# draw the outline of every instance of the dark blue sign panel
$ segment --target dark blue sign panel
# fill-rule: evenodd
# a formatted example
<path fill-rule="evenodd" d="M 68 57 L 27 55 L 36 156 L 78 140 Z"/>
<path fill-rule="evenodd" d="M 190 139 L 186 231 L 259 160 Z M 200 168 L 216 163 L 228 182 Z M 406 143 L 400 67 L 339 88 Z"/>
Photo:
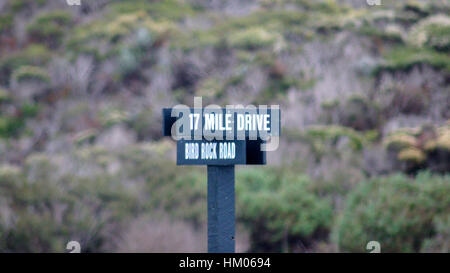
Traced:
<path fill-rule="evenodd" d="M 221 137 L 227 140 L 239 140 L 250 139 L 254 140 L 259 139 L 265 140 L 270 136 L 279 136 L 281 131 L 280 124 L 280 110 L 269 108 L 232 109 L 220 108 L 167 108 L 163 110 L 163 134 L 167 136 L 197 139 L 213 137 Z"/>
<path fill-rule="evenodd" d="M 246 164 L 246 141 L 227 141 L 225 140 L 221 141 L 191 140 L 181 140 L 177 142 L 177 165 L 229 165 Z"/>

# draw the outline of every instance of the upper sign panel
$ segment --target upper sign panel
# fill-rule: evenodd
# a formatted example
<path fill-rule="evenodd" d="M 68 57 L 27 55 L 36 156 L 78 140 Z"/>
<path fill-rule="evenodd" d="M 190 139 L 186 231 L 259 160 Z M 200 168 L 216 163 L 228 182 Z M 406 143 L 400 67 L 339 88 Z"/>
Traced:
<path fill-rule="evenodd" d="M 279 109 L 265 108 L 243 109 L 203 108 L 185 108 L 169 108 L 163 109 L 163 115 L 164 119 L 163 126 L 163 131 L 165 136 L 171 136 L 176 138 L 205 139 L 209 140 L 213 138 L 218 139 L 234 140 L 257 139 L 261 139 L 265 140 L 271 136 L 280 136 L 280 113 Z"/>

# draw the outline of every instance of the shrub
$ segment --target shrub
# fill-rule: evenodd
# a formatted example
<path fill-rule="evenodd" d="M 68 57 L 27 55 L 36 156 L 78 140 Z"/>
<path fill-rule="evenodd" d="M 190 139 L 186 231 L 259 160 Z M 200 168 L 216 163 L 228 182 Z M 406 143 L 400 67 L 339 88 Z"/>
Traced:
<path fill-rule="evenodd" d="M 111 108 L 106 108 L 101 111 L 99 115 L 99 119 L 102 126 L 107 127 L 111 127 L 114 125 L 126 122 L 129 118 L 129 116 L 128 112 L 119 109 Z"/>
<path fill-rule="evenodd" d="M 0 15 L 0 34 L 4 33 L 10 30 L 13 24 L 13 16 L 11 15 L 8 14 L 4 15 Z"/>
<path fill-rule="evenodd" d="M 98 130 L 94 129 L 90 128 L 92 129 L 87 129 L 78 133 L 74 136 L 74 142 L 78 145 L 86 144 L 87 143 L 92 144 L 96 138 L 98 134 Z"/>
<path fill-rule="evenodd" d="M 228 39 L 229 44 L 233 47 L 243 48 L 248 49 L 253 49 L 270 46 L 274 44 L 280 37 L 277 37 L 277 34 L 269 32 L 263 28 L 259 27 L 250 27 L 250 28 L 242 30 L 237 31 L 231 35 Z"/>
<path fill-rule="evenodd" d="M 206 221 L 206 186 L 205 175 L 196 168 L 186 167 L 177 167 L 175 170 L 173 161 L 167 160 L 167 153 L 173 149 L 173 143 L 166 141 L 161 141 L 154 143 L 132 147 L 120 152 L 120 157 L 124 174 L 131 180 L 145 181 L 141 192 L 147 201 L 145 204 L 146 208 L 156 209 L 164 211 L 175 217 L 188 221 L 194 225 L 198 226 Z M 184 175 L 177 175 L 182 172 Z"/>
<path fill-rule="evenodd" d="M 205 78 L 198 83 L 198 86 L 196 91 L 196 95 L 199 96 L 211 98 L 218 98 L 222 96 L 224 92 L 224 86 L 220 79 L 216 77 L 207 77 L 209 78 Z"/>
<path fill-rule="evenodd" d="M 11 6 L 12 11 L 17 12 L 21 11 L 26 5 L 27 0 L 10 0 L 9 2 L 10 8 Z"/>
<path fill-rule="evenodd" d="M 135 72 L 139 70 L 140 62 L 140 61 L 142 57 L 140 53 L 135 51 L 129 48 L 123 48 L 118 55 L 119 72 L 121 77 L 125 78 L 130 75 L 134 74 Z"/>
<path fill-rule="evenodd" d="M 386 26 L 383 30 L 381 30 L 374 26 L 369 25 L 365 25 L 359 28 L 358 27 L 358 32 L 364 35 L 375 38 L 382 39 L 389 42 L 398 43 L 402 43 L 403 41 L 403 32 L 404 32 L 402 28 L 396 24 L 391 24 Z"/>
<path fill-rule="evenodd" d="M 52 11 L 52 12 L 41 15 L 34 20 L 27 28 L 27 30 L 31 38 L 36 41 L 45 43 L 49 46 L 54 48 L 60 45 L 66 28 L 71 24 L 72 19 L 70 13 L 63 11 Z"/>
<path fill-rule="evenodd" d="M 17 136 L 22 132 L 25 127 L 26 120 L 33 117 L 37 114 L 38 110 L 38 106 L 31 104 L 25 104 L 20 107 L 17 107 L 17 115 L 0 115 L 0 137 L 7 138 Z"/>
<path fill-rule="evenodd" d="M 8 3 L 11 10 L 16 13 L 24 10 L 30 8 L 30 5 L 32 8 L 34 4 L 36 4 L 40 7 L 46 4 L 47 2 L 47 0 L 5 0 L 9 2 Z"/>
<path fill-rule="evenodd" d="M 398 157 L 399 160 L 404 161 L 411 162 L 419 164 L 424 162 L 426 158 L 425 154 L 419 149 L 415 148 L 410 148 L 406 149 L 403 149 L 403 150 L 399 152 Z"/>
<path fill-rule="evenodd" d="M 434 224 L 436 228 L 436 233 L 431 239 L 426 239 L 422 246 L 421 252 L 433 252 L 450 253 L 450 215 L 445 216 L 435 219 Z"/>
<path fill-rule="evenodd" d="M 300 245 L 309 246 L 314 239 L 322 238 L 327 235 L 327 231 L 331 224 L 332 210 L 328 201 L 320 198 L 311 191 L 310 186 L 311 181 L 306 176 L 286 175 L 282 170 L 278 172 L 271 170 L 246 169 L 238 172 L 236 188 L 237 196 L 237 211 L 238 219 L 249 229 L 251 240 L 251 251 L 281 251 L 298 250 Z"/>
<path fill-rule="evenodd" d="M 437 135 L 436 139 L 431 140 L 426 143 L 425 146 L 425 150 L 430 151 L 438 149 L 442 149 L 445 150 L 450 151 L 450 127 L 448 126 L 443 126 L 437 129 Z"/>
<path fill-rule="evenodd" d="M 403 9 L 406 11 L 414 12 L 415 13 L 422 16 L 427 16 L 429 13 L 429 7 L 425 4 L 418 1 L 413 0 L 409 0 L 404 4 Z"/>
<path fill-rule="evenodd" d="M 385 57 L 386 62 L 382 64 L 376 69 L 375 74 L 377 74 L 385 70 L 390 71 L 396 71 L 398 70 L 403 71 L 408 70 L 417 65 L 428 65 L 434 68 L 442 70 L 449 74 L 450 70 L 450 56 L 444 53 L 435 51 L 431 49 L 427 48 L 399 47 L 397 47 L 389 52 Z"/>
<path fill-rule="evenodd" d="M 350 147 L 355 150 L 361 150 L 366 142 L 365 135 L 358 132 L 350 128 L 342 126 L 331 125 L 329 126 L 312 126 L 308 129 L 307 134 L 313 142 L 321 141 L 325 141 L 329 142 L 333 145 L 336 145 L 340 139 L 344 138 L 348 138 Z"/>
<path fill-rule="evenodd" d="M 255 99 L 254 104 L 268 104 L 276 100 L 282 100 L 286 97 L 287 92 L 291 87 L 298 88 L 304 87 L 307 88 L 306 83 L 304 86 L 300 86 L 306 82 L 302 82 L 302 79 L 295 78 L 287 75 L 277 78 L 271 78 L 268 83 L 268 86 L 260 92 L 260 95 Z"/>
<path fill-rule="evenodd" d="M 39 67 L 33 66 L 21 66 L 20 68 L 14 71 L 12 76 L 13 80 L 14 81 L 18 83 L 30 82 L 30 81 L 35 83 L 37 82 L 46 83 L 50 83 L 50 77 L 47 71 Z"/>
<path fill-rule="evenodd" d="M 421 114 L 429 108 L 430 104 L 430 92 L 425 88 L 406 88 L 402 86 L 396 86 L 393 91 L 393 95 L 392 100 L 389 105 L 385 106 L 384 111 L 388 116 L 393 115 L 399 112 L 406 114 Z"/>
<path fill-rule="evenodd" d="M 10 101 L 10 99 L 11 99 L 8 91 L 7 90 L 0 87 L 0 104 L 6 102 Z"/>
<path fill-rule="evenodd" d="M 147 108 L 142 111 L 130 116 L 130 118 L 127 123 L 130 128 L 135 131 L 139 140 L 144 140 L 157 139 L 161 138 L 162 134 L 160 126 L 161 122 L 161 117 L 152 110 Z"/>
<path fill-rule="evenodd" d="M 431 126 L 424 126 L 420 128 L 408 130 L 400 130 L 386 137 L 384 141 L 386 148 L 390 154 L 394 156 L 396 161 L 403 163 L 400 167 L 401 170 L 410 172 L 414 172 L 420 169 L 426 168 L 432 171 L 441 172 L 448 172 L 450 169 L 450 162 L 449 158 L 450 150 L 450 129 L 448 125 L 444 125 L 439 127 Z"/>
<path fill-rule="evenodd" d="M 111 8 L 114 12 L 119 14 L 130 13 L 141 11 L 148 13 L 153 18 L 160 20 L 164 19 L 176 21 L 181 19 L 188 15 L 192 15 L 194 11 L 186 2 L 178 1 L 174 0 L 156 1 L 152 1 L 138 0 L 136 1 L 120 1 L 120 2 L 111 4 Z"/>
<path fill-rule="evenodd" d="M 38 25 L 55 23 L 61 25 L 66 25 L 70 24 L 72 20 L 71 15 L 71 14 L 66 11 L 60 10 L 55 10 L 48 13 L 43 14 L 38 17 L 35 19 L 35 23 L 40 24 Z"/>
<path fill-rule="evenodd" d="M 54 160 L 43 154 L 34 154 L 26 159 L 23 168 L 0 166 L 0 200 L 6 200 L 6 202 L 0 202 L 0 252 L 64 252 L 67 241 L 76 240 L 81 243 L 83 252 L 100 251 L 110 237 L 114 235 L 113 230 L 123 218 L 132 215 L 135 201 L 126 189 L 114 178 L 105 173 L 98 175 L 93 173 L 88 177 L 63 172 L 57 160 Z M 112 230 L 107 233 L 107 227 Z"/>
<path fill-rule="evenodd" d="M 48 49 L 40 45 L 31 45 L 23 50 L 4 58 L 0 59 L 0 83 L 8 86 L 12 72 L 21 67 L 22 66 L 30 65 L 33 66 L 40 66 L 45 65 L 50 60 L 51 54 Z"/>
<path fill-rule="evenodd" d="M 339 117 L 340 123 L 344 126 L 353 128 L 353 129 L 362 131 L 376 128 L 380 125 L 381 121 L 381 113 L 379 107 L 375 104 L 371 102 L 367 99 L 363 97 L 357 96 L 351 96 L 341 107 Z"/>
<path fill-rule="evenodd" d="M 107 57 L 117 56 L 120 64 L 124 66 L 122 73 L 130 72 L 134 72 L 140 64 L 148 52 L 148 48 L 164 41 L 174 29 L 173 23 L 169 21 L 156 21 L 142 10 L 121 14 L 107 13 L 103 19 L 93 21 L 75 28 L 67 44 L 68 50 L 76 56 L 79 54 L 92 54 L 100 60 Z M 100 49 L 98 44 L 102 44 Z"/>
<path fill-rule="evenodd" d="M 387 148 L 393 150 L 400 150 L 404 148 L 409 148 L 417 146 L 417 141 L 414 136 L 409 134 L 403 133 L 396 133 L 387 137 L 384 141 Z"/>
<path fill-rule="evenodd" d="M 285 34 L 290 32 L 294 27 L 302 27 L 302 24 L 306 22 L 307 17 L 304 12 L 279 10 L 262 10 L 251 14 L 247 16 L 233 18 L 229 18 L 225 21 L 221 21 L 211 29 L 194 31 L 188 35 L 181 33 L 173 46 L 187 50 L 209 46 L 223 47 L 227 43 L 230 45 L 245 49 L 258 49 L 271 46 L 278 49 L 285 49 Z"/>
<path fill-rule="evenodd" d="M 446 126 L 438 127 L 436 130 L 436 134 L 435 138 L 431 139 L 424 143 L 424 149 L 426 153 L 427 157 L 427 165 L 430 170 L 440 172 L 449 172 L 450 168 L 450 126 Z"/>
<path fill-rule="evenodd" d="M 182 171 L 184 175 L 177 175 L 174 180 L 167 180 L 160 184 L 153 185 L 151 188 L 158 190 L 151 190 L 151 198 L 158 202 L 153 203 L 155 207 L 163 209 L 172 215 L 189 222 L 198 227 L 202 224 L 206 222 L 207 208 L 206 191 L 207 187 L 206 178 L 203 173 L 193 169 L 186 168 Z M 149 177 L 149 183 L 154 183 L 152 177 Z M 169 165 L 166 161 L 165 166 Z M 154 164 L 155 167 L 160 164 Z"/>
<path fill-rule="evenodd" d="M 367 242 L 375 240 L 381 243 L 381 252 L 416 252 L 420 250 L 426 239 L 432 238 L 440 230 L 434 221 L 450 213 L 450 176 L 441 176 L 433 175 L 428 172 L 421 172 L 414 179 L 401 174 L 377 178 L 361 183 L 351 194 L 346 202 L 346 206 L 334 231 L 333 235 L 341 251 L 356 252 L 364 252 Z"/>
<path fill-rule="evenodd" d="M 414 46 L 421 47 L 427 46 L 444 52 L 450 50 L 450 17 L 443 15 L 436 15 L 427 18 L 414 25 L 408 35 L 408 43 Z"/>

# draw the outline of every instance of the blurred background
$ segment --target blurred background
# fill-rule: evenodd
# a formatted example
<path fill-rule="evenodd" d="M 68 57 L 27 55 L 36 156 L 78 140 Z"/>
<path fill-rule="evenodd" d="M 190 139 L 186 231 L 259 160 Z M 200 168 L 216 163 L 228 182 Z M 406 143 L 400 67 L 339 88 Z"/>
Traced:
<path fill-rule="evenodd" d="M 279 104 L 282 112 L 282 137 L 279 149 L 268 154 L 268 166 L 238 166 L 236 172 L 237 252 L 365 252 L 368 241 L 379 241 L 382 252 L 450 252 L 450 1 L 382 1 L 380 6 L 369 5 L 365 0 L 332 1 L 294 0 L 152 0 L 81 0 L 81 6 L 69 6 L 65 0 L 0 0 L 0 252 L 66 252 L 66 244 L 73 240 L 80 242 L 82 252 L 206 252 L 206 167 L 179 167 L 175 165 L 175 142 L 161 135 L 161 109 L 182 103 L 192 106 L 195 96 L 203 96 L 203 104 Z"/>

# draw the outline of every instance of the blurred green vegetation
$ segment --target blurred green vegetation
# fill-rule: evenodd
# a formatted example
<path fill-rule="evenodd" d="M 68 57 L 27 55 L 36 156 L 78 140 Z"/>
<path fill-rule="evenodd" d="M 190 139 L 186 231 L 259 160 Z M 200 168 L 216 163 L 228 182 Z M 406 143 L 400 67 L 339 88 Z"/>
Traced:
<path fill-rule="evenodd" d="M 380 66 L 378 70 L 389 70 L 393 71 L 400 70 L 406 70 L 410 69 L 416 65 L 424 64 L 432 66 L 432 67 L 444 70 L 446 73 L 450 73 L 450 58 L 447 54 L 438 52 L 427 48 L 421 49 L 406 47 L 400 47 L 392 50 L 386 56 L 386 63 Z"/>
<path fill-rule="evenodd" d="M 108 242 L 118 235 L 129 220 L 145 212 L 153 213 L 156 217 L 162 210 L 177 219 L 182 219 L 198 227 L 204 225 L 206 220 L 206 177 L 202 168 L 182 167 L 173 168 L 170 162 L 163 159 L 172 146 L 168 141 L 155 144 L 144 144 L 113 153 L 102 148 L 83 148 L 68 157 L 61 156 L 56 160 L 42 154 L 36 154 L 28 158 L 22 168 L 10 165 L 0 165 L 2 212 L 0 227 L 1 251 L 40 252 L 62 252 L 66 242 L 74 238 L 81 241 L 85 252 L 107 251 Z M 328 241 L 331 229 L 340 251 L 364 252 L 365 243 L 372 240 L 382 241 L 382 252 L 449 251 L 444 242 L 437 240 L 443 236 L 447 236 L 450 188 L 450 177 L 423 172 L 412 178 L 402 175 L 375 178 L 361 183 L 351 191 L 341 214 L 334 212 L 330 200 L 318 194 L 318 186 L 305 175 L 299 176 L 295 169 L 270 167 L 239 168 L 236 181 L 237 203 L 236 209 L 238 222 L 244 225 L 250 236 L 250 251 L 262 252 L 301 251 L 309 248 L 315 244 Z M 115 174 L 109 169 L 119 160 L 121 171 Z M 64 163 L 68 158 L 72 161 L 69 165 Z"/>
<path fill-rule="evenodd" d="M 12 27 L 13 21 L 13 16 L 9 14 L 5 15 L 1 15 L 0 18 L 0 33 L 7 32 Z"/>
<path fill-rule="evenodd" d="M 389 177 L 382 177 L 361 183 L 349 197 L 341 218 L 335 230 L 335 236 L 340 250 L 348 252 L 365 252 L 365 243 L 374 240 L 382 243 L 382 252 L 417 252 L 421 250 L 425 239 L 431 239 L 436 236 L 448 236 L 447 231 L 450 227 L 446 221 L 450 212 L 450 176 L 436 176 L 424 171 L 412 179 L 400 174 Z M 448 253 L 448 249 L 441 249 Z"/>
<path fill-rule="evenodd" d="M 448 125 L 445 125 L 440 127 L 426 126 L 420 128 L 405 130 L 401 130 L 390 135 L 385 140 L 385 145 L 388 150 L 396 155 L 396 160 L 400 161 L 403 165 L 402 167 L 405 172 L 415 172 L 423 168 L 427 168 L 434 171 L 445 173 L 450 167 L 448 160 L 446 160 L 450 155 L 450 129 Z"/>
<path fill-rule="evenodd" d="M 26 120 L 32 118 L 36 116 L 39 110 L 39 106 L 34 104 L 23 104 L 15 107 L 15 114 L 7 114 L 0 112 L 0 138 L 5 138 L 16 137 L 23 133 L 26 126 Z"/>
<path fill-rule="evenodd" d="M 23 66 L 29 65 L 42 66 L 46 64 L 49 61 L 51 54 L 48 49 L 40 45 L 34 45 L 34 44 L 27 47 L 23 50 L 9 56 L 6 56 L 0 60 L 0 82 L 5 85 L 8 86 L 10 82 L 10 77 L 13 72 Z"/>
<path fill-rule="evenodd" d="M 250 251 L 279 252 L 287 252 L 298 247 L 299 243 L 307 248 L 314 240 L 325 240 L 332 221 L 332 208 L 329 202 L 315 194 L 311 188 L 312 181 L 306 176 L 299 176 L 295 173 L 291 174 L 282 169 L 267 168 L 263 169 L 249 168 L 238 173 L 236 190 L 237 194 L 237 210 L 238 219 L 249 229 L 251 242 Z"/>
<path fill-rule="evenodd" d="M 45 43 L 53 48 L 59 46 L 64 35 L 71 23 L 72 19 L 70 13 L 63 11 L 53 11 L 42 15 L 36 18 L 33 22 L 28 25 L 27 29 L 30 39 L 40 42 Z"/>
<path fill-rule="evenodd" d="M 48 73 L 46 71 L 39 67 L 31 66 L 21 66 L 19 69 L 15 70 L 12 76 L 12 79 L 19 83 L 22 82 L 29 81 L 40 82 L 49 83 L 50 81 L 50 77 Z"/>

